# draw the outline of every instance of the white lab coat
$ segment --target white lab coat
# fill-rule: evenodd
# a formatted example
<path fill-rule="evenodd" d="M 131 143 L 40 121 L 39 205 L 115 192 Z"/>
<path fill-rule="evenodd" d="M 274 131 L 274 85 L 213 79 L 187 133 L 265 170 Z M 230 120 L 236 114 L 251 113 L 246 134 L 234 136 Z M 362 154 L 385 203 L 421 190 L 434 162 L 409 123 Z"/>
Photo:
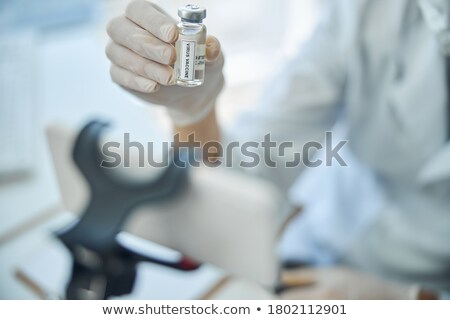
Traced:
<path fill-rule="evenodd" d="M 342 263 L 408 283 L 417 283 L 442 290 L 450 290 L 450 142 L 446 140 L 447 98 L 445 68 L 445 61 L 439 50 L 437 34 L 448 26 L 448 0 L 425 0 L 421 9 L 417 0 L 331 0 L 326 2 L 326 12 L 310 42 L 274 78 L 257 108 L 244 116 L 231 131 L 233 137 L 245 141 L 261 141 L 261 137 L 270 131 L 275 141 L 293 141 L 298 147 L 311 140 L 322 141 L 325 131 L 332 129 L 339 118 L 345 127 L 341 132 L 349 141 L 344 157 L 349 167 L 308 168 L 289 191 L 291 201 L 304 204 L 304 213 L 290 225 L 281 243 L 280 251 L 283 258 L 295 258 L 319 264 Z M 251 170 L 275 182 L 286 191 L 299 176 L 301 168 L 286 169 L 281 166 L 275 169 L 262 165 Z M 272 159 L 283 161 L 273 153 Z M 423 9 L 427 10 L 427 22 L 424 16 Z"/>

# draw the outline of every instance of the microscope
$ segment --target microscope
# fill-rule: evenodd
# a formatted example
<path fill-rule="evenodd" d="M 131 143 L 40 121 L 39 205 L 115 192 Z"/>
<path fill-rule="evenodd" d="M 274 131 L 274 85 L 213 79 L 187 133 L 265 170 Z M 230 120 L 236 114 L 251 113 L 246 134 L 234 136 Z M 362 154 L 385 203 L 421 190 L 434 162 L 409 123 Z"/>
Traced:
<path fill-rule="evenodd" d="M 167 166 L 160 168 L 147 167 L 113 168 L 103 165 L 105 157 L 102 151 L 102 143 L 111 139 L 111 123 L 94 120 L 84 125 L 81 130 L 68 128 L 58 124 L 48 126 L 47 135 L 64 207 L 75 216 L 73 222 L 55 235 L 70 253 L 73 261 L 71 275 L 66 288 L 66 299 L 105 299 L 132 293 L 135 282 L 138 263 L 152 263 L 187 272 L 197 269 L 202 263 L 208 263 L 223 269 L 226 273 L 254 281 L 271 291 L 275 290 L 279 282 L 279 265 L 275 250 L 279 228 L 283 222 L 282 212 L 283 200 L 277 189 L 266 181 L 224 168 L 193 167 L 188 164 L 195 155 L 189 150 L 173 150 L 163 156 L 168 158 Z M 119 237 L 125 233 L 176 250 L 183 255 L 176 261 L 166 261 L 158 257 L 154 257 L 121 243 Z"/>

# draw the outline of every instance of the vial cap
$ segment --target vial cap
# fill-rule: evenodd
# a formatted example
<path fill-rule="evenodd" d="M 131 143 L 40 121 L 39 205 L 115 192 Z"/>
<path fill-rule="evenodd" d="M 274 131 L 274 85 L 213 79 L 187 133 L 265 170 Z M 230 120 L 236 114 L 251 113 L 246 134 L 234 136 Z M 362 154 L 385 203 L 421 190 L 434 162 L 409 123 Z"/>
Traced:
<path fill-rule="evenodd" d="M 203 7 L 193 4 L 188 4 L 184 6 L 183 6 L 178 9 L 178 15 L 181 19 L 186 20 L 192 22 L 200 22 L 204 19 L 206 18 L 206 9 Z"/>

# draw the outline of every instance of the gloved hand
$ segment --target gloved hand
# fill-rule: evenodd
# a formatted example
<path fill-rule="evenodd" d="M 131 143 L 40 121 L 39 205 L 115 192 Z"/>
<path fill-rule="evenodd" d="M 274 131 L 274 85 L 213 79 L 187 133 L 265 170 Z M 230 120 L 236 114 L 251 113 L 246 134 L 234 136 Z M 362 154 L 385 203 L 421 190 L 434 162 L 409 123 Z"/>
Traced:
<path fill-rule="evenodd" d="M 208 36 L 206 42 L 206 58 L 205 81 L 202 86 L 191 88 L 180 87 L 175 85 L 175 73 L 172 67 L 176 60 L 176 53 L 174 44 L 178 37 L 177 22 L 157 6 L 148 1 L 142 0 L 134 0 L 128 5 L 124 16 L 117 17 L 110 21 L 107 27 L 107 32 L 111 39 L 106 48 L 106 54 L 112 63 L 110 71 L 112 80 L 142 99 L 151 103 L 166 106 L 175 125 L 184 126 L 192 124 L 199 121 L 211 111 L 224 84 L 224 78 L 222 72 L 224 61 L 219 42 L 215 37 Z"/>
<path fill-rule="evenodd" d="M 281 298 L 291 300 L 306 300 L 310 299 L 315 300 L 329 299 L 334 300 L 345 300 L 349 299 L 354 300 L 405 300 L 418 299 L 419 295 L 419 288 L 416 286 L 388 282 L 370 275 L 361 273 L 347 268 L 336 267 L 319 269 L 311 268 L 303 268 L 284 272 L 282 279 L 283 285 L 296 284 L 301 284 L 301 286 L 291 288 L 281 293 Z"/>

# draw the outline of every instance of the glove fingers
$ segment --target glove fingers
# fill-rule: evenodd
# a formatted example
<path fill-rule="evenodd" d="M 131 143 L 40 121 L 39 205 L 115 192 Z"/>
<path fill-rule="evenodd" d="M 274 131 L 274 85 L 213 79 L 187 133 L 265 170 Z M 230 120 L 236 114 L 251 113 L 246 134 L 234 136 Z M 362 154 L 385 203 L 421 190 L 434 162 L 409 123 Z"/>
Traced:
<path fill-rule="evenodd" d="M 168 43 L 174 43 L 178 36 L 178 32 L 175 21 L 169 16 L 150 2 L 142 0 L 135 0 L 128 5 L 126 11 L 126 17 L 152 34 L 161 40 Z"/>
<path fill-rule="evenodd" d="M 206 60 L 205 65 L 206 65 L 206 69 L 205 80 L 209 73 L 210 74 L 217 74 L 218 72 L 222 72 L 222 70 L 224 66 L 224 57 L 222 53 L 223 52 L 220 52 L 218 58 L 214 61 L 210 61 Z"/>
<path fill-rule="evenodd" d="M 169 66 L 160 64 L 142 57 L 130 50 L 122 46 L 111 41 L 106 48 L 106 54 L 110 61 L 116 65 L 132 72 L 138 75 L 155 81 L 163 85 L 171 85 L 175 83 L 175 77 L 173 68 Z"/>
<path fill-rule="evenodd" d="M 209 71 L 207 72 L 213 72 L 211 73 L 219 72 L 223 69 L 224 63 L 224 57 L 221 48 L 220 42 L 213 36 L 208 36 L 206 40 L 206 66 Z"/>
<path fill-rule="evenodd" d="M 135 74 L 135 73 L 120 67 L 112 64 L 110 70 L 110 74 L 113 81 L 118 84 L 126 88 L 139 92 L 146 93 L 150 93 L 158 91 L 160 87 L 159 87 L 158 83 L 154 81 Z"/>
<path fill-rule="evenodd" d="M 206 39 L 206 60 L 210 62 L 212 62 L 216 61 L 219 56 L 221 52 L 221 47 L 220 43 L 216 37 L 209 35 Z"/>
<path fill-rule="evenodd" d="M 175 48 L 171 45 L 162 41 L 156 37 L 124 17 L 119 17 L 112 20 L 107 27 L 107 32 L 113 41 L 133 51 L 143 57 L 162 64 L 170 65 L 174 63 L 176 58 Z"/>

